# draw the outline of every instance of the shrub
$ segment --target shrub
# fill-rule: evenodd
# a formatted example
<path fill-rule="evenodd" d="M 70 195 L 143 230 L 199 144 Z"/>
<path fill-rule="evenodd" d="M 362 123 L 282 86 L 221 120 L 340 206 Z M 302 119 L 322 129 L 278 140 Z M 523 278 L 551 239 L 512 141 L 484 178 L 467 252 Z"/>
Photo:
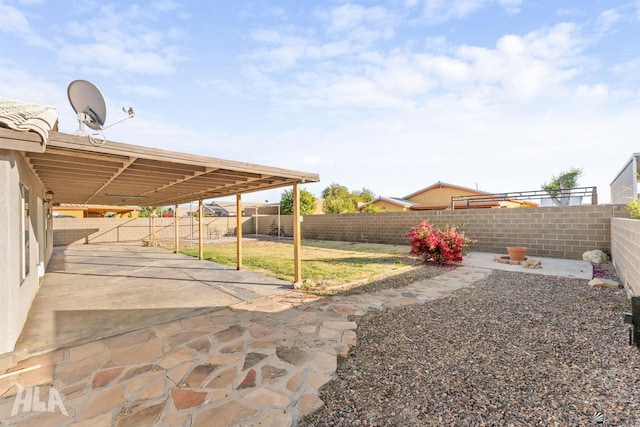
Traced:
<path fill-rule="evenodd" d="M 630 217 L 636 219 L 640 219 L 640 199 L 635 198 L 626 205 L 627 210 L 631 211 L 630 212 Z"/>
<path fill-rule="evenodd" d="M 427 221 L 423 221 L 417 226 L 413 228 L 406 233 L 411 240 L 411 253 L 421 257 L 428 262 L 434 262 L 439 264 L 452 261 L 461 261 L 463 253 L 466 253 L 468 245 L 474 241 L 464 236 L 462 232 L 457 231 L 458 226 L 448 226 L 443 230 L 439 230 L 435 228 Z"/>

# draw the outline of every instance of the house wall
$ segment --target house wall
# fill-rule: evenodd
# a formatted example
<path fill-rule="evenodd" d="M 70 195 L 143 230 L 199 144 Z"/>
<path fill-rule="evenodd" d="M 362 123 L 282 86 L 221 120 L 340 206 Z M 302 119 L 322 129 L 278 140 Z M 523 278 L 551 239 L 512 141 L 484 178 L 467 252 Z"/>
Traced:
<path fill-rule="evenodd" d="M 45 267 L 48 263 L 52 253 L 52 237 L 51 228 L 45 238 L 46 209 L 42 200 L 45 189 L 39 181 L 32 173 L 17 151 L 0 150 L 0 321 L 0 354 L 13 350 L 28 316 L 29 309 L 39 287 L 39 273 L 43 273 Z M 21 277 L 21 240 L 20 231 L 22 218 L 20 182 L 29 189 L 29 209 L 30 213 L 29 236 L 29 272 L 23 281 Z M 45 247 L 45 240 L 49 243 Z"/>
<path fill-rule="evenodd" d="M 372 204 L 376 206 L 383 211 L 388 212 L 399 212 L 406 211 L 406 208 L 403 207 L 396 204 L 393 204 L 383 200 L 379 200 L 372 203 Z"/>
<path fill-rule="evenodd" d="M 612 258 L 617 271 L 623 285 L 628 289 L 631 294 L 636 296 L 640 295 L 640 220 L 624 218 L 613 218 L 611 230 L 612 238 Z"/>
<path fill-rule="evenodd" d="M 442 187 L 444 188 L 434 188 L 424 192 L 414 195 L 408 199 L 418 203 L 423 206 L 440 205 L 451 205 L 451 196 L 468 196 L 482 194 L 478 192 L 469 191 L 458 188 Z"/>
<path fill-rule="evenodd" d="M 301 226 L 303 238 L 311 239 L 394 244 L 409 244 L 405 232 L 426 219 L 440 229 L 448 224 L 462 224 L 461 230 L 469 237 L 477 241 L 469 249 L 483 252 L 506 253 L 506 246 L 528 246 L 528 255 L 569 259 L 581 259 L 583 252 L 594 249 L 611 250 L 611 217 L 628 217 L 628 212 L 619 205 L 590 205 L 583 206 L 510 209 L 483 209 L 432 211 L 384 212 L 378 213 L 305 216 Z M 261 217 L 260 234 L 266 234 L 266 227 L 274 217 Z M 292 233 L 291 221 L 282 216 L 281 221 L 288 236 Z"/>
<path fill-rule="evenodd" d="M 151 239 L 152 230 L 150 218 L 53 218 L 53 233 L 54 246 L 63 246 L 77 244 L 119 242 L 142 241 Z M 215 239 L 229 234 L 234 235 L 236 228 L 236 217 L 204 217 L 204 235 L 206 239 Z M 174 218 L 155 218 L 155 224 L 156 240 L 174 241 Z M 198 239 L 198 218 L 183 217 L 179 218 L 178 229 L 180 239 Z M 243 234 L 253 233 L 252 217 L 243 217 Z"/>
<path fill-rule="evenodd" d="M 640 176 L 637 175 L 638 169 L 638 161 L 640 158 L 640 153 L 634 153 L 610 185 L 611 203 L 618 204 L 627 204 L 633 199 L 638 197 L 639 190 L 638 187 L 638 182 L 640 182 Z"/>

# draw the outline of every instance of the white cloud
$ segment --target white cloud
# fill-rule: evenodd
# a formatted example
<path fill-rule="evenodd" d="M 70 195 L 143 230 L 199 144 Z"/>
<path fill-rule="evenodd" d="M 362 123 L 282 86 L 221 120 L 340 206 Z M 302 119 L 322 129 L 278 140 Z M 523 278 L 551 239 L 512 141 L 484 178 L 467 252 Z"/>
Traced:
<path fill-rule="evenodd" d="M 523 0 L 423 0 L 423 17 L 427 22 L 434 23 L 439 23 L 448 21 L 454 19 L 463 19 L 484 8 L 495 5 L 499 6 L 504 12 L 510 15 L 514 15 L 520 13 Z M 417 4 L 417 0 L 405 5 L 411 8 Z"/>
<path fill-rule="evenodd" d="M 408 109 L 420 104 L 422 98 L 451 93 L 471 109 L 493 103 L 515 102 L 525 104 L 540 97 L 553 96 L 554 91 L 562 92 L 564 84 L 580 73 L 584 60 L 581 55 L 585 44 L 578 27 L 572 24 L 562 23 L 550 28 L 534 31 L 524 35 L 506 35 L 497 40 L 494 49 L 469 45 L 448 46 L 445 39 L 439 39 L 442 53 L 435 55 L 427 51 L 417 52 L 395 48 L 391 52 L 362 50 L 358 55 L 348 54 L 354 47 L 346 43 L 333 45 L 331 50 L 325 45 L 314 45 L 312 40 L 271 31 L 262 31 L 258 39 L 270 42 L 269 47 L 253 53 L 250 58 L 260 88 L 267 90 L 275 104 L 291 106 L 307 104 L 315 108 Z M 295 72 L 284 80 L 280 78 L 279 70 L 296 65 Z"/>
<path fill-rule="evenodd" d="M 207 93 L 214 94 L 223 94 L 239 96 L 242 94 L 240 89 L 237 85 L 230 81 L 221 79 L 215 79 L 211 80 L 201 80 L 196 82 L 197 85 L 207 90 Z"/>
<path fill-rule="evenodd" d="M 332 37 L 344 37 L 352 42 L 362 43 L 366 45 L 370 44 L 378 40 L 386 40 L 392 38 L 394 34 L 394 26 L 398 24 L 398 18 L 383 7 L 377 6 L 367 8 L 360 5 L 346 4 L 326 11 L 318 11 L 317 14 L 326 21 L 327 25 L 326 30 L 327 34 Z"/>
<path fill-rule="evenodd" d="M 359 5 L 349 4 L 345 4 L 329 11 L 329 21 L 328 32 L 333 33 L 346 32 L 354 29 L 362 25 L 366 25 L 376 27 L 386 27 L 392 19 L 384 8 L 378 6 L 367 8 Z"/>
<path fill-rule="evenodd" d="M 548 91 L 579 73 L 577 66 L 581 60 L 582 42 L 575 26 L 568 24 L 560 24 L 547 30 L 533 32 L 524 36 L 508 35 L 504 36 L 497 41 L 495 50 L 472 46 L 459 46 L 455 57 L 466 62 L 472 68 L 466 75 L 471 77 L 475 85 L 498 87 L 508 99 L 526 101 L 534 98 L 544 90 Z"/>
<path fill-rule="evenodd" d="M 58 61 L 63 68 L 68 68 L 104 75 L 112 75 L 123 72 L 146 74 L 169 74 L 174 72 L 176 65 L 184 60 L 183 48 L 175 42 L 185 39 L 184 32 L 173 25 L 161 30 L 160 22 L 165 14 L 170 17 L 174 15 L 178 7 L 175 3 L 167 1 L 153 3 L 150 8 L 142 8 L 135 5 L 122 9 L 117 9 L 112 5 L 100 7 L 99 13 L 95 13 L 87 22 L 73 21 L 62 23 L 60 28 L 66 38 L 58 39 L 61 46 L 58 50 Z"/>
<path fill-rule="evenodd" d="M 600 13 L 597 20 L 596 26 L 599 32 L 604 33 L 609 31 L 615 27 L 623 18 L 617 9 L 609 9 Z"/>
<path fill-rule="evenodd" d="M 512 14 L 512 15 L 520 13 L 521 11 L 522 0 L 498 0 L 498 2 L 508 14 Z"/>
<path fill-rule="evenodd" d="M 14 35 L 26 41 L 29 45 L 37 47 L 49 48 L 53 46 L 49 41 L 39 36 L 31 27 L 27 18 L 24 13 L 8 5 L 0 4 L 0 32 L 2 32 Z"/>
<path fill-rule="evenodd" d="M 138 85 L 134 86 L 125 88 L 125 93 L 132 92 L 146 97 L 155 98 L 168 98 L 172 96 L 172 92 L 166 89 L 158 87 L 146 85 Z"/>
<path fill-rule="evenodd" d="M 423 12 L 425 18 L 431 22 L 439 22 L 448 20 L 454 18 L 459 19 L 471 14 L 482 7 L 485 1 L 483 0 L 453 0 L 449 1 L 445 0 L 425 0 Z"/>
<path fill-rule="evenodd" d="M 130 51 L 119 46 L 108 45 L 99 43 L 89 44 L 66 45 L 58 51 L 58 59 L 64 67 L 71 67 L 86 73 L 102 75 L 115 75 L 119 73 L 164 74 L 172 73 L 175 69 L 170 57 L 151 51 Z"/>
<path fill-rule="evenodd" d="M 47 81 L 31 74 L 23 70 L 19 64 L 3 61 L 0 56 L 0 75 L 3 77 L 0 80 L 0 96 L 49 106 L 60 107 L 62 106 L 56 105 L 56 101 L 62 98 L 66 100 L 66 93 L 55 84 Z"/>
<path fill-rule="evenodd" d="M 609 93 L 609 89 L 607 85 L 600 83 L 602 84 L 590 85 L 579 85 L 577 88 L 577 93 L 582 96 L 587 98 L 604 99 L 608 97 Z"/>
<path fill-rule="evenodd" d="M 617 64 L 613 67 L 613 71 L 621 75 L 628 77 L 633 77 L 637 78 L 638 74 L 640 74 L 640 56 L 629 61 Z"/>

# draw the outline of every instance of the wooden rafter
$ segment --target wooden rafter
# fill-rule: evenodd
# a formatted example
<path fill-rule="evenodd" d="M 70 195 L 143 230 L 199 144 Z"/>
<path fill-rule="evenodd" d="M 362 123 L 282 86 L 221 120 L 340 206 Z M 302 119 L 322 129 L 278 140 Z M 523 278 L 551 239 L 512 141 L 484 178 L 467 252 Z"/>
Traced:
<path fill-rule="evenodd" d="M 108 180 L 85 201 L 84 204 L 88 204 L 97 194 L 105 188 L 115 179 L 122 173 L 132 164 L 134 163 L 136 159 L 135 157 L 131 157 L 127 162 L 123 164 L 121 168 Z"/>

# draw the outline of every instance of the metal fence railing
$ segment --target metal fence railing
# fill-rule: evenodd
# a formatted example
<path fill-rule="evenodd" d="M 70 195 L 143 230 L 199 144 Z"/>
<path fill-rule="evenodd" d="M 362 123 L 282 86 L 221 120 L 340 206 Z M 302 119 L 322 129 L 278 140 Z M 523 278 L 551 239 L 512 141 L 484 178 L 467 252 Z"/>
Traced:
<path fill-rule="evenodd" d="M 560 206 L 566 206 L 571 205 L 573 200 L 580 200 L 580 205 L 585 197 L 590 198 L 591 205 L 597 205 L 597 191 L 596 187 L 580 187 L 571 189 L 564 189 L 555 191 L 539 190 L 510 192 L 479 195 L 451 196 L 451 209 L 469 209 L 481 205 L 486 206 L 487 202 L 514 201 L 537 201 L 550 200 L 554 204 Z"/>

